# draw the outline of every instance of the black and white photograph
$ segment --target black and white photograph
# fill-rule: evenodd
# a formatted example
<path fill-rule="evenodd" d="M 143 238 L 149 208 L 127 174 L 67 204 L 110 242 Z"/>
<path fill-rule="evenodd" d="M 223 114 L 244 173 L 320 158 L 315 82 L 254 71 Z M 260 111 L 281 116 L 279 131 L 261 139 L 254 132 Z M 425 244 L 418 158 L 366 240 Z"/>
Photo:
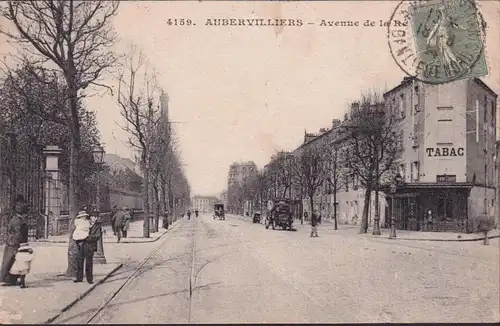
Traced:
<path fill-rule="evenodd" d="M 204 0 L 140 1 L 82 0 L 0 1 L 0 324 L 249 324 L 500 323 L 500 130 L 497 124 L 500 88 L 500 2 L 492 0 L 301 0 L 294 1 Z"/>

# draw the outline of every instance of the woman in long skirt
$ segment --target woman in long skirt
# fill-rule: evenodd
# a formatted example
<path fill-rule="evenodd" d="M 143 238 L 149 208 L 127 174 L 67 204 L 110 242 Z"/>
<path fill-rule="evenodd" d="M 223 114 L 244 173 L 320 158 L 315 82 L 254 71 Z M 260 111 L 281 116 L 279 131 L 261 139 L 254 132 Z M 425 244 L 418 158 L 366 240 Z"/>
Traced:
<path fill-rule="evenodd" d="M 29 208 L 22 198 L 18 198 L 16 205 L 16 213 L 10 220 L 8 224 L 7 231 L 6 245 L 4 250 L 2 262 L 2 266 L 0 270 L 0 282 L 4 282 L 6 286 L 16 286 L 20 275 L 13 275 L 9 272 L 14 263 L 16 254 L 19 248 L 21 243 L 26 243 L 28 240 L 28 227 L 25 220 Z"/>

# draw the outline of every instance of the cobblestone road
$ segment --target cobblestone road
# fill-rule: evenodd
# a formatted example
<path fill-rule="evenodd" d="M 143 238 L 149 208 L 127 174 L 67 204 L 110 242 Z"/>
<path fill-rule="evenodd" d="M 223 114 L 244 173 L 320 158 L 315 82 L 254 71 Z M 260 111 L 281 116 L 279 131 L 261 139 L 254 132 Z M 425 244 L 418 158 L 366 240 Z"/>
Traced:
<path fill-rule="evenodd" d="M 265 230 L 263 225 L 251 223 L 247 220 L 230 216 L 224 221 L 215 221 L 208 215 L 202 215 L 199 219 L 181 220 L 166 237 L 161 247 L 141 269 L 140 274 L 124 287 L 109 304 L 92 322 L 97 323 L 213 323 L 244 322 L 252 323 L 325 322 L 491 322 L 500 320 L 499 285 L 499 239 L 492 240 L 490 246 L 484 246 L 479 242 L 414 242 L 356 237 L 351 233 L 333 232 L 328 228 L 320 229 L 320 238 L 308 238 L 308 226 L 297 226 L 298 231 Z M 152 246 L 148 245 L 139 257 L 120 273 L 99 287 L 89 296 L 54 322 L 62 323 L 84 323 L 112 292 L 116 291 Z"/>

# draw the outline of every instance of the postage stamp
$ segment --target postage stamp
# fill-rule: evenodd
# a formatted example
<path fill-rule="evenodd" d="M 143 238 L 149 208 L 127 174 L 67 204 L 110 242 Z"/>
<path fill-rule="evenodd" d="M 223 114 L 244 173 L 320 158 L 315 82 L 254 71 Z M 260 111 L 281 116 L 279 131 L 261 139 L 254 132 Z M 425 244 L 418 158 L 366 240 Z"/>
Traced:
<path fill-rule="evenodd" d="M 436 0 L 432 1 L 402 1 L 395 10 L 388 25 L 388 42 L 393 58 L 402 70 L 409 75 L 429 84 L 440 84 L 462 79 L 483 76 L 488 74 L 484 48 L 486 24 L 473 0 Z"/>

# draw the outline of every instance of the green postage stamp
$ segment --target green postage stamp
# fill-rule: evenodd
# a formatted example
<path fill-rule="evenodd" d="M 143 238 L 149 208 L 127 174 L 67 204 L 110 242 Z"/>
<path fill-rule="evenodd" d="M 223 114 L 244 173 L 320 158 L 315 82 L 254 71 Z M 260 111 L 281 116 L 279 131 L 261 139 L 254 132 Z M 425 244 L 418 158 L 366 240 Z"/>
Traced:
<path fill-rule="evenodd" d="M 432 84 L 439 84 L 461 79 L 483 76 L 488 73 L 484 49 L 484 36 L 486 25 L 473 0 L 438 0 L 436 1 L 404 1 L 399 4 L 392 16 L 388 29 L 389 46 L 394 59 L 407 74 L 415 77 L 424 82 Z"/>

